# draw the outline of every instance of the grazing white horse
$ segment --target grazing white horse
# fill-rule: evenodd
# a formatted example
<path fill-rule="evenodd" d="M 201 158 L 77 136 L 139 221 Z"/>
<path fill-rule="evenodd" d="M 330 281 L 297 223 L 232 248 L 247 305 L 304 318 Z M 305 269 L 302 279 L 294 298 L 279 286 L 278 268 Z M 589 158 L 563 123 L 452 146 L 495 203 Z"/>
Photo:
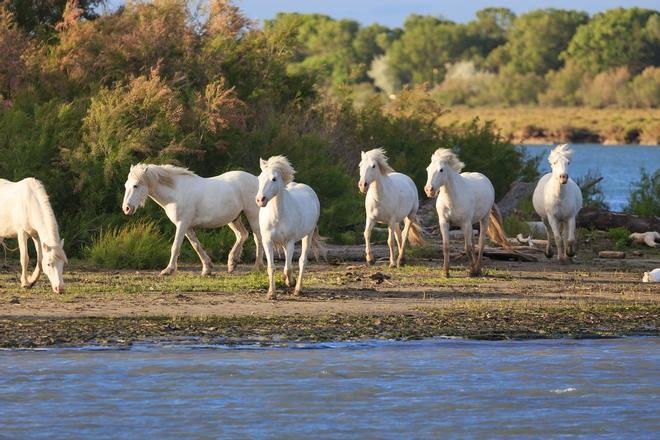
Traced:
<path fill-rule="evenodd" d="M 553 233 L 557 247 L 559 261 L 563 264 L 569 263 L 569 258 L 574 256 L 576 252 L 575 226 L 576 216 L 582 206 L 583 199 L 580 187 L 568 176 L 568 167 L 573 153 L 568 144 L 558 146 L 552 150 L 548 158 L 552 168 L 552 172 L 545 175 L 540 179 L 533 194 L 533 206 L 541 218 L 547 230 L 548 242 L 545 251 L 546 258 L 551 258 L 553 254 L 551 243 L 551 232 Z"/>
<path fill-rule="evenodd" d="M 320 213 L 320 202 L 315 192 L 307 185 L 293 182 L 295 171 L 286 157 L 282 156 L 273 156 L 266 161 L 260 158 L 260 165 L 262 172 L 259 177 L 259 188 L 256 198 L 256 204 L 261 208 L 259 214 L 259 223 L 268 265 L 269 287 L 267 297 L 271 299 L 275 298 L 274 269 L 274 247 L 278 246 L 283 248 L 285 256 L 284 281 L 287 287 L 291 287 L 293 281 L 291 268 L 295 242 L 302 239 L 301 252 L 299 260 L 299 273 L 294 292 L 298 296 L 301 292 L 303 275 L 307 260 L 308 251 L 310 246 L 315 247 L 318 238 L 317 225 Z"/>
<path fill-rule="evenodd" d="M 409 238 L 411 243 L 415 245 L 422 243 L 421 227 L 417 221 L 416 216 L 419 206 L 419 201 L 416 187 L 411 178 L 406 175 L 396 172 L 389 166 L 386 151 L 378 147 L 367 152 L 361 152 L 361 161 L 359 165 L 360 175 L 358 186 L 361 192 L 366 194 L 365 204 L 366 214 L 366 223 L 364 233 L 366 260 L 368 264 L 374 264 L 370 243 L 370 236 L 375 223 L 387 224 L 389 232 L 388 243 L 390 254 L 390 268 L 395 266 L 394 239 L 396 239 L 398 254 L 395 265 L 400 266 L 404 259 L 406 244 Z M 399 226 L 404 221 L 403 234 Z"/>
<path fill-rule="evenodd" d="M 228 256 L 228 272 L 233 272 L 242 252 L 243 246 L 249 235 L 240 218 L 241 212 L 245 213 L 253 233 L 256 246 L 256 257 L 255 268 L 260 269 L 263 261 L 261 238 L 258 221 L 258 209 L 253 202 L 259 185 L 256 176 L 242 171 L 233 171 L 211 178 L 203 178 L 185 168 L 168 165 L 138 164 L 131 167 L 125 186 L 125 193 L 122 206 L 125 215 L 133 215 L 139 207 L 144 206 L 148 196 L 164 209 L 166 214 L 176 227 L 175 239 L 172 245 L 169 263 L 160 275 L 170 275 L 176 271 L 178 258 L 184 237 L 187 237 L 202 262 L 202 275 L 210 275 L 212 265 L 211 260 L 202 247 L 195 233 L 194 228 L 218 228 L 228 224 L 236 236 L 236 241 Z"/>
<path fill-rule="evenodd" d="M 21 286 L 27 288 L 32 287 L 38 279 L 42 270 L 50 280 L 52 290 L 56 293 L 64 293 L 63 267 L 67 260 L 63 247 L 64 240 L 60 240 L 58 226 L 46 192 L 41 182 L 33 178 L 27 178 L 17 182 L 0 179 L 0 244 L 3 238 L 17 237 L 20 251 L 21 272 Z M 28 276 L 29 255 L 28 250 L 28 238 L 32 238 L 36 249 L 37 257 L 36 265 L 32 274 Z"/>
<path fill-rule="evenodd" d="M 459 226 L 464 234 L 466 256 L 467 256 L 471 275 L 479 275 L 481 271 L 481 259 L 483 252 L 486 232 L 492 240 L 505 247 L 509 247 L 500 218 L 499 211 L 494 203 L 495 191 L 489 179 L 481 173 L 473 172 L 467 172 L 461 173 L 464 165 L 450 149 L 438 149 L 433 153 L 430 164 L 427 168 L 428 179 L 424 189 L 427 196 L 432 197 L 437 196 L 436 206 L 443 242 L 444 268 L 445 276 L 449 278 L 449 225 Z M 472 230 L 475 223 L 479 223 L 480 229 L 478 251 L 475 256 Z"/>

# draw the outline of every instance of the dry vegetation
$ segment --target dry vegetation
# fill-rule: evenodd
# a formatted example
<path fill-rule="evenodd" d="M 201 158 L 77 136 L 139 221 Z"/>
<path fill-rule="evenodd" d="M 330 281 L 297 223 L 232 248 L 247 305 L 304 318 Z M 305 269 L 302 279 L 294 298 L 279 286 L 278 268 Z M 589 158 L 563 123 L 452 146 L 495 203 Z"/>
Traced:
<path fill-rule="evenodd" d="M 580 107 L 514 107 L 510 108 L 492 107 L 451 107 L 450 111 L 441 118 L 442 124 L 463 123 L 478 117 L 483 120 L 492 120 L 504 136 L 511 139 L 514 143 L 551 143 L 584 141 L 623 144 L 627 143 L 660 144 L 660 109 L 652 109 L 604 108 L 600 109 Z"/>

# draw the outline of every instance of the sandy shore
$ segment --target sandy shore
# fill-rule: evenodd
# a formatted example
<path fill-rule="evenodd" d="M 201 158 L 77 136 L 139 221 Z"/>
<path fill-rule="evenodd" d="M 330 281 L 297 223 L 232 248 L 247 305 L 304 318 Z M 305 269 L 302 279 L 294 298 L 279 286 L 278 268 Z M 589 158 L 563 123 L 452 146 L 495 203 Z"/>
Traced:
<path fill-rule="evenodd" d="M 567 266 L 544 260 L 534 263 L 487 261 L 485 276 L 469 279 L 459 261 L 452 266 L 452 279 L 442 279 L 438 261 L 414 260 L 408 267 L 391 269 L 383 264 L 370 267 L 358 262 L 311 264 L 304 296 L 295 298 L 280 284 L 280 297 L 275 301 L 265 300 L 266 274 L 252 272 L 244 265 L 234 274 L 217 273 L 210 277 L 201 277 L 189 266 L 173 277 L 161 278 L 156 271 L 97 271 L 75 263 L 67 273 L 68 293 L 59 296 L 49 291 L 44 279 L 31 291 L 19 288 L 17 266 L 5 265 L 0 273 L 0 347 L 25 347 L 92 344 L 125 344 L 149 338 L 189 338 L 211 342 L 254 342 L 342 340 L 365 338 L 416 338 L 436 336 L 454 336 L 481 338 L 584 337 L 637 335 L 660 335 L 660 285 L 641 283 L 641 271 L 659 261 L 654 254 L 620 261 L 579 258 L 575 264 Z"/>

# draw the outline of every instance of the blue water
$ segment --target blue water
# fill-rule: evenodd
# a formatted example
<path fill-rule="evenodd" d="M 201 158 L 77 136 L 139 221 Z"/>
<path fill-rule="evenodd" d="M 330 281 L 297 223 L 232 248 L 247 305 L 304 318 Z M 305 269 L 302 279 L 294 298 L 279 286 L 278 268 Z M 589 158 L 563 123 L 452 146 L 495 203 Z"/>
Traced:
<path fill-rule="evenodd" d="M 604 178 L 600 185 L 604 191 L 605 201 L 611 210 L 622 211 L 628 204 L 628 197 L 632 184 L 640 180 L 640 168 L 644 167 L 651 174 L 660 168 L 660 146 L 621 145 L 581 144 L 572 145 L 575 151 L 569 170 L 573 179 L 586 175 L 589 170 L 598 171 Z M 539 170 L 542 174 L 550 171 L 550 166 L 547 160 L 548 155 L 553 146 L 533 145 L 524 145 L 527 152 L 532 155 L 542 154 Z"/>
<path fill-rule="evenodd" d="M 545 438 L 556 437 L 599 438 L 656 438 L 660 429 L 660 338 L 628 338 L 607 340 L 566 340 L 486 342 L 451 339 L 435 339 L 413 342 L 376 342 L 297 345 L 278 347 L 244 347 L 143 344 L 127 349 L 54 349 L 42 351 L 0 351 L 0 437 L 15 438 L 231 438 Z"/>

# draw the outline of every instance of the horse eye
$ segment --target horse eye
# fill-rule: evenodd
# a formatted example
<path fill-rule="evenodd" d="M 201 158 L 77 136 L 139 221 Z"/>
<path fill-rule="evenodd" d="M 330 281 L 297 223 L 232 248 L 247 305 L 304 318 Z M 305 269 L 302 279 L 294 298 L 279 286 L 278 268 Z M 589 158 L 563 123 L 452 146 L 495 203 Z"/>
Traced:
<path fill-rule="evenodd" d="M 371 168 L 375 168 L 375 164 L 371 166 Z"/>
<path fill-rule="evenodd" d="M 439 168 L 441 169 L 438 171 L 443 172 L 443 168 Z"/>
<path fill-rule="evenodd" d="M 272 180 L 274 182 L 277 180 L 276 177 L 273 177 Z"/>
<path fill-rule="evenodd" d="M 136 185 L 133 186 L 134 189 L 137 189 L 138 187 L 137 183 Z"/>

